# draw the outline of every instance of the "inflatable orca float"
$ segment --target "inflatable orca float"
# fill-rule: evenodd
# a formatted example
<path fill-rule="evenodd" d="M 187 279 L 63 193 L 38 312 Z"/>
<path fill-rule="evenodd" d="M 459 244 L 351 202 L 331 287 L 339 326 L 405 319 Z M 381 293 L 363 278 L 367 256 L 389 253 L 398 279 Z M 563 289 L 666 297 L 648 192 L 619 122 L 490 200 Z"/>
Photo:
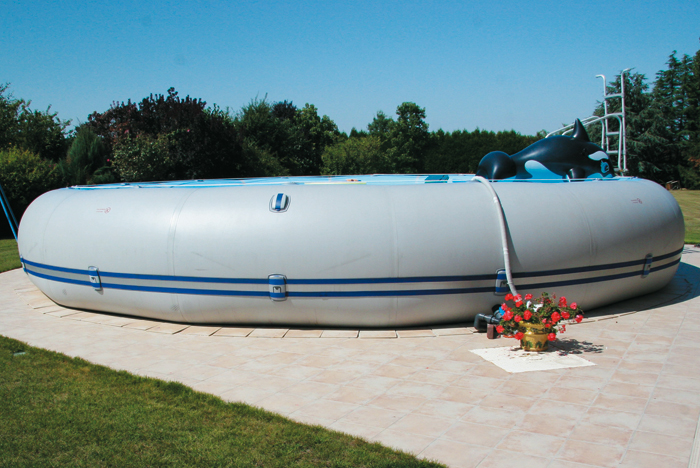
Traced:
<path fill-rule="evenodd" d="M 614 172 L 608 156 L 599 146 L 591 142 L 582 122 L 577 118 L 572 136 L 554 136 L 538 141 L 519 152 L 511 156 L 501 151 L 494 151 L 489 153 L 480 161 L 476 174 L 491 180 L 516 179 L 570 179 L 605 178 L 614 177 Z"/>

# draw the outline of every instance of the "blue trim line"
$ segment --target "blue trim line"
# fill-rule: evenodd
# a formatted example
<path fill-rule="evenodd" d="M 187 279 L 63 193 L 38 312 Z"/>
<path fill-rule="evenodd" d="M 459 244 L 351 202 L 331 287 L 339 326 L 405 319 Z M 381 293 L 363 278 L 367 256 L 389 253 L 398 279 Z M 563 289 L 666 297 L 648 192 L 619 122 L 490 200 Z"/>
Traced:
<path fill-rule="evenodd" d="M 27 274 L 30 274 L 37 277 L 54 281 L 59 282 L 93 287 L 93 284 L 88 281 L 83 281 L 65 278 L 61 277 L 57 277 L 40 273 L 35 272 L 30 270 L 25 270 Z"/>
<path fill-rule="evenodd" d="M 467 288 L 406 290 L 364 291 L 287 292 L 288 297 L 382 297 L 421 296 L 494 292 L 494 287 Z M 287 284 L 308 285 L 370 284 L 472 281 L 495 279 L 496 273 L 487 275 L 390 278 L 336 279 L 313 279 L 287 280 Z M 111 289 L 178 294 L 226 296 L 270 297 L 269 291 L 239 291 L 208 289 L 145 286 L 110 283 L 102 283 L 103 289 Z M 144 275 L 100 272 L 100 277 L 106 277 L 149 280 L 231 284 L 279 284 L 268 279 L 246 279 L 212 278 L 158 275 Z M 642 271 L 633 271 L 618 274 L 588 278 L 530 284 L 517 286 L 530 290 L 584 284 L 641 276 Z M 29 261 L 23 258 L 21 260 L 27 273 L 40 278 L 71 284 L 93 287 L 91 282 L 39 273 L 26 268 L 27 265 L 52 271 L 75 274 L 89 275 L 89 271 L 51 266 Z M 644 260 L 596 266 L 518 274 L 513 276 L 521 278 L 545 276 L 601 270 L 607 268 L 616 268 L 645 264 Z M 667 264 L 651 268 L 651 273 L 663 270 L 679 264 L 682 259 L 679 258 Z M 656 262 L 682 253 L 681 249 L 674 252 L 654 258 Z"/>
<path fill-rule="evenodd" d="M 120 284 L 102 283 L 103 289 L 110 289 L 136 291 L 178 294 L 203 295 L 224 296 L 244 296 L 269 297 L 269 292 L 265 291 L 242 291 L 222 290 L 202 289 L 153 287 L 147 286 L 125 285 Z"/>
<path fill-rule="evenodd" d="M 89 271 L 86 269 L 84 270 L 67 268 L 52 266 L 30 261 L 23 258 L 20 260 L 27 265 L 48 270 L 76 274 L 81 274 L 88 275 Z"/>

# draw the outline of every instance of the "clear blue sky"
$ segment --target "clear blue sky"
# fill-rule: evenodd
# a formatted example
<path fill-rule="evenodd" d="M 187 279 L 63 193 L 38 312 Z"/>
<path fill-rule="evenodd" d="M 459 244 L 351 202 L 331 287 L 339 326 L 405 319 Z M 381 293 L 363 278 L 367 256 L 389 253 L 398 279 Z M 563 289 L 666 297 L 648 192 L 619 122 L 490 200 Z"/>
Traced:
<path fill-rule="evenodd" d="M 590 115 L 602 93 L 601 73 L 611 78 L 623 68 L 632 67 L 652 80 L 674 50 L 692 56 L 700 47 L 700 2 L 695 0 L 637 1 L 442 1 L 281 1 L 219 2 L 193 1 L 49 2 L 0 0 L 0 83 L 10 82 L 13 96 L 33 100 L 33 108 L 44 109 L 50 104 L 63 120 L 84 121 L 92 111 L 107 111 L 112 101 L 135 100 L 175 87 L 181 96 L 189 95 L 236 111 L 255 97 L 276 101 L 289 100 L 300 107 L 309 102 L 334 120 L 342 131 L 365 128 L 379 109 L 392 116 L 398 104 L 410 100 L 425 108 L 430 129 L 509 130 L 530 134 Z"/>

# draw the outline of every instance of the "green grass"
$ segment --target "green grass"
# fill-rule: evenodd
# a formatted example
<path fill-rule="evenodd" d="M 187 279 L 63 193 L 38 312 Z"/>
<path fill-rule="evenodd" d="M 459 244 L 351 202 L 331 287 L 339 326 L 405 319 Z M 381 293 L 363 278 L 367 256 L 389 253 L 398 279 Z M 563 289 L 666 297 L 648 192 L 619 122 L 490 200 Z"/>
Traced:
<path fill-rule="evenodd" d="M 16 241 L 13 239 L 0 239 L 0 272 L 2 272 L 22 267 L 21 266 Z"/>
<path fill-rule="evenodd" d="M 684 216 L 685 226 L 685 243 L 690 244 L 696 244 L 700 243 L 700 190 L 677 190 L 671 192 L 676 199 L 680 206 Z"/>
<path fill-rule="evenodd" d="M 443 466 L 327 429 L 295 423 L 280 416 L 242 404 L 226 403 L 217 397 L 197 392 L 183 385 L 135 376 L 123 371 L 116 371 L 57 353 L 32 347 L 18 341 L 0 336 L 0 466 L 25 467 L 149 467 L 259 467 L 434 467 Z"/>

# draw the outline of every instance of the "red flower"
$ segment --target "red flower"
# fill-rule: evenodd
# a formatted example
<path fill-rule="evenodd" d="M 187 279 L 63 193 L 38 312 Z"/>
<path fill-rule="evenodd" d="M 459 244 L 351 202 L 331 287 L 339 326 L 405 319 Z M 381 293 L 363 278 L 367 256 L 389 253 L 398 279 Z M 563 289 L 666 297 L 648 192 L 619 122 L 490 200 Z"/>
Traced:
<path fill-rule="evenodd" d="M 567 305 L 567 301 L 565 297 L 563 295 L 559 300 L 559 306 L 562 307 L 566 307 Z"/>
<path fill-rule="evenodd" d="M 496 328 L 497 332 L 500 334 L 502 334 L 504 332 L 505 328 L 503 326 L 499 325 Z"/>
<path fill-rule="evenodd" d="M 515 322 L 518 323 L 522 320 L 522 317 L 520 315 L 516 315 L 514 318 Z"/>
<path fill-rule="evenodd" d="M 506 293 L 505 299 L 506 301 L 511 300 L 513 300 L 514 296 L 510 293 L 508 293 L 507 295 Z"/>
<path fill-rule="evenodd" d="M 526 294 L 525 296 L 525 300 L 531 300 L 533 296 L 531 295 L 533 294 Z"/>
<path fill-rule="evenodd" d="M 501 305 L 501 309 L 505 312 L 506 312 L 510 311 L 510 307 L 505 303 L 504 303 Z"/>
<path fill-rule="evenodd" d="M 576 315 L 575 320 L 578 323 L 580 323 L 583 319 L 582 315 Z"/>
<path fill-rule="evenodd" d="M 562 313 L 562 318 L 567 319 L 571 318 L 570 317 L 570 314 L 568 312 L 564 311 Z"/>
<path fill-rule="evenodd" d="M 554 341 L 556 339 L 556 335 L 555 333 L 552 333 L 548 334 L 548 340 L 550 341 Z"/>
<path fill-rule="evenodd" d="M 523 315 L 524 319 L 526 320 L 530 320 L 532 316 L 532 314 L 530 310 L 526 310 Z"/>
<path fill-rule="evenodd" d="M 520 340 L 523 338 L 524 334 L 523 332 L 518 332 L 514 335 L 515 339 Z"/>
<path fill-rule="evenodd" d="M 523 302 L 521 301 L 519 301 L 515 303 L 516 307 L 521 307 L 523 304 Z"/>
<path fill-rule="evenodd" d="M 522 298 L 520 294 L 516 294 L 518 295 L 513 296 L 513 300 L 517 302 L 522 302 Z"/>
<path fill-rule="evenodd" d="M 570 308 L 574 310 L 578 309 L 577 308 L 577 303 L 575 302 L 573 303 L 571 303 Z"/>
<path fill-rule="evenodd" d="M 508 310 L 504 313 L 503 318 L 504 320 L 508 321 L 512 319 L 513 318 L 513 314 L 511 310 Z"/>
<path fill-rule="evenodd" d="M 555 312 L 551 315 L 552 323 L 554 323 L 558 322 L 561 318 L 560 314 L 557 312 Z"/>

